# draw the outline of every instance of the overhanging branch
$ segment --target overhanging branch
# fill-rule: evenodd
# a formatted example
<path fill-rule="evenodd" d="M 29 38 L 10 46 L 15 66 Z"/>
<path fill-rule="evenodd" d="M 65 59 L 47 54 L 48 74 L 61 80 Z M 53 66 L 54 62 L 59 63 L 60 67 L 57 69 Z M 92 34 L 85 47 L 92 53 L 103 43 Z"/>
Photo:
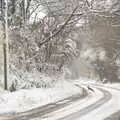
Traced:
<path fill-rule="evenodd" d="M 45 39 L 44 41 L 39 44 L 41 46 L 51 40 L 51 38 L 55 37 L 57 35 L 61 32 L 61 29 L 62 31 L 71 19 L 78 7 L 79 6 L 75 7 L 75 8 L 70 15 L 64 24 L 62 25 L 60 29 L 50 36 Z"/>

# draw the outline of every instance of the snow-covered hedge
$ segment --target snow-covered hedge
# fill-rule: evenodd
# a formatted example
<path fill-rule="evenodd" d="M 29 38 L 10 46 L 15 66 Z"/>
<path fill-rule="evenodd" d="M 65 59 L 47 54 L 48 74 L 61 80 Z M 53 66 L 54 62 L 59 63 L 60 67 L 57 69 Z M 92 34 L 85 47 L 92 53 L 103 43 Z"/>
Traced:
<path fill-rule="evenodd" d="M 60 81 L 58 80 L 62 77 L 62 74 L 60 78 L 60 76 L 59 74 L 55 76 L 49 76 L 45 74 L 38 72 L 37 70 L 33 72 L 24 72 L 15 68 L 14 66 L 10 66 L 10 73 L 9 78 L 10 76 L 9 80 L 9 84 L 8 82 L 9 88 L 12 92 L 13 91 L 20 89 L 37 88 L 49 88 L 54 86 L 57 80 L 58 81 Z"/>

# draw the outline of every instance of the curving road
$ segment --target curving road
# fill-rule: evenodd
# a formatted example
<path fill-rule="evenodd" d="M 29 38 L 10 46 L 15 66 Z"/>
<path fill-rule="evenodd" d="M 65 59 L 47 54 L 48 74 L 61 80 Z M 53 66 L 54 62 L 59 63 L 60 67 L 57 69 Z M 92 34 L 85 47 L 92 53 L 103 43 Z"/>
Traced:
<path fill-rule="evenodd" d="M 74 111 L 69 112 L 67 112 L 67 110 L 69 111 L 69 106 L 68 109 L 63 110 L 59 110 L 48 115 L 44 116 L 42 120 L 79 120 L 77 119 L 82 120 L 82 117 L 100 107 L 106 103 L 110 100 L 112 99 L 112 95 L 109 91 L 105 90 L 98 85 L 94 85 L 94 87 L 92 84 L 92 88 L 96 88 L 104 95 L 102 95 L 98 93 L 97 93 L 96 95 L 89 97 L 87 98 L 89 99 L 83 98 L 87 100 L 84 101 L 82 103 L 80 99 L 79 103 L 80 101 L 80 104 L 77 104 L 81 106 L 80 108 L 78 105 L 76 109 L 76 105 L 74 105 L 72 106 L 73 110 Z M 94 99 L 92 98 L 96 97 L 97 94 L 98 94 L 99 98 L 94 101 Z M 86 101 L 86 104 L 88 101 L 88 104 L 83 105 Z M 90 119 L 85 119 L 88 120 Z M 93 94 L 95 94 L 94 92 Z M 37 120 L 39 120 L 38 118 Z M 100 97 L 101 96 L 103 97 Z"/>
<path fill-rule="evenodd" d="M 80 95 L 82 94 L 79 94 L 66 98 L 62 100 L 56 101 L 58 102 L 48 104 L 41 107 L 36 108 L 22 113 L 23 112 L 19 113 L 15 113 L 14 115 L 14 113 L 11 115 L 6 115 L 7 118 L 9 118 L 9 120 L 28 120 L 38 117 L 40 118 L 44 115 L 52 112 L 62 108 L 69 105 L 70 104 L 74 102 L 76 102 L 80 100 L 85 98 L 88 94 L 86 90 L 84 90 L 84 94 Z"/>
<path fill-rule="evenodd" d="M 114 101 L 114 97 L 115 95 L 117 99 L 117 95 L 116 94 L 120 93 L 120 91 L 117 90 L 112 88 L 101 85 L 95 84 L 97 85 L 92 84 L 90 85 L 94 90 L 94 92 L 90 90 L 89 89 L 89 94 L 87 94 L 86 90 L 82 96 L 78 94 L 70 97 L 63 100 L 58 101 L 58 102 L 45 105 L 46 106 L 36 108 L 29 111 L 12 115 L 12 118 L 11 116 L 7 116 L 9 117 L 9 120 L 91 120 L 89 117 L 93 116 L 92 120 L 99 120 L 98 119 L 98 117 L 103 115 L 102 113 L 103 111 L 108 117 L 108 113 L 106 111 L 104 112 L 103 109 L 111 110 L 111 108 L 115 103 L 113 105 L 113 101 L 114 103 L 116 99 Z M 112 110 L 111 112 L 110 110 L 110 114 L 113 114 Z M 95 110 L 98 110 L 96 113 Z M 98 114 L 95 116 L 93 115 Z M 120 107 L 116 108 L 119 109 L 119 108 Z M 103 108 L 101 107 L 104 106 Z M 107 120 L 109 120 L 108 118 Z M 85 87 L 85 84 L 84 85 Z"/>
<path fill-rule="evenodd" d="M 76 112 L 62 118 L 56 120 L 74 120 L 78 118 L 80 119 L 80 118 L 86 114 L 87 114 L 95 109 L 99 108 L 101 106 L 107 102 L 112 98 L 112 94 L 109 92 L 105 90 L 99 88 L 99 90 L 103 93 L 103 97 L 95 102 L 84 108 L 79 111 Z"/>

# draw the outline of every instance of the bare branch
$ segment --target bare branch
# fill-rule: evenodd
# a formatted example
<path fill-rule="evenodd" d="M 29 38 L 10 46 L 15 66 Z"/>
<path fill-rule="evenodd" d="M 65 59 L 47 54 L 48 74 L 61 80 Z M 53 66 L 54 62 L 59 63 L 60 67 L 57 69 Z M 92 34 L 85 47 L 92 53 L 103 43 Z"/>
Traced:
<path fill-rule="evenodd" d="M 61 32 L 61 29 L 62 31 L 71 19 L 76 10 L 77 10 L 78 6 L 73 10 L 73 11 L 66 21 L 62 26 L 56 33 L 51 36 L 50 36 L 44 40 L 44 41 L 39 44 L 41 46 L 47 42 L 51 40 L 51 38 L 55 37 L 55 36 Z"/>

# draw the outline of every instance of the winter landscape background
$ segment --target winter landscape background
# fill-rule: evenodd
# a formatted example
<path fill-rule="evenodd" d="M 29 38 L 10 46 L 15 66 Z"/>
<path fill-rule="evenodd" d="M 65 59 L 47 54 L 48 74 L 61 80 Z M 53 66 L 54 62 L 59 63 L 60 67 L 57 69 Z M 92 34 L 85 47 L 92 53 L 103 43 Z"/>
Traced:
<path fill-rule="evenodd" d="M 119 89 L 120 84 L 120 0 L 0 0 L 0 92 L 0 110 L 1 116 L 8 116 L 12 114 L 14 117 L 14 114 L 31 110 L 39 106 L 41 106 L 59 101 L 68 97 L 71 97 L 77 94 L 77 95 L 82 97 L 91 95 L 92 97 L 97 96 L 93 101 L 99 99 L 101 94 L 103 97 L 106 92 L 102 91 L 104 94 L 100 93 L 99 89 L 96 88 L 95 85 L 91 87 L 92 84 L 97 84 L 109 87 L 113 87 L 115 89 Z M 110 110 L 111 114 L 119 110 L 119 102 L 113 106 L 113 109 L 114 110 Z M 119 93 L 113 91 L 110 93 L 115 95 Z M 95 118 L 90 120 L 99 120 L 96 116 Z M 115 97 L 114 104 L 115 100 L 119 100 L 118 97 Z M 108 117 L 107 112 L 105 116 L 100 117 Z M 51 118 L 51 120 L 55 120 L 57 118 Z M 42 118 L 38 118 L 38 120 L 42 120 Z M 67 120 L 68 118 L 64 118 L 63 120 Z M 68 119 L 72 120 L 73 118 Z M 95 87 L 95 91 L 93 88 Z M 96 91 L 94 95 L 93 93 Z"/>

